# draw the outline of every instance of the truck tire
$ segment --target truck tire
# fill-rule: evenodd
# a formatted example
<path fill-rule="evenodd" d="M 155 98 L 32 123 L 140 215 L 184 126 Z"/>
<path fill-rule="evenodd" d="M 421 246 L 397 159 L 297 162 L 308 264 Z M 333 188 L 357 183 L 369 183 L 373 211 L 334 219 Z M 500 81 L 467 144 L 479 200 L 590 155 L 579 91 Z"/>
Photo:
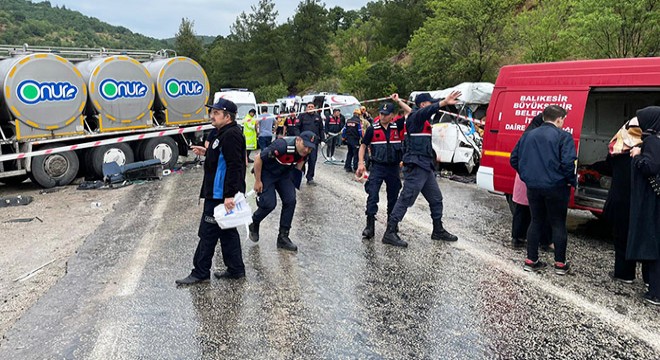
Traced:
<path fill-rule="evenodd" d="M 17 176 L 13 176 L 2 178 L 0 178 L 0 183 L 6 184 L 7 185 L 14 186 L 20 184 L 25 181 L 28 177 L 28 175 L 15 175 Z"/>
<path fill-rule="evenodd" d="M 32 159 L 30 177 L 32 181 L 44 188 L 51 188 L 57 186 L 64 186 L 69 184 L 76 178 L 79 168 L 79 160 L 77 154 L 71 151 L 39 156 Z M 42 150 L 64 146 L 64 144 L 51 144 L 37 150 Z"/>
<path fill-rule="evenodd" d="M 134 152 L 128 144 L 124 143 L 116 143 L 118 144 L 106 145 L 95 148 L 88 152 L 86 156 L 86 165 L 92 176 L 99 178 L 103 178 L 103 164 L 106 163 L 115 161 L 121 166 L 134 162 Z"/>
<path fill-rule="evenodd" d="M 165 136 L 165 137 L 152 138 L 142 143 L 138 148 L 138 154 L 140 159 L 143 160 L 160 159 L 165 169 L 170 169 L 174 167 L 178 161 L 179 153 L 178 144 L 170 137 Z"/>

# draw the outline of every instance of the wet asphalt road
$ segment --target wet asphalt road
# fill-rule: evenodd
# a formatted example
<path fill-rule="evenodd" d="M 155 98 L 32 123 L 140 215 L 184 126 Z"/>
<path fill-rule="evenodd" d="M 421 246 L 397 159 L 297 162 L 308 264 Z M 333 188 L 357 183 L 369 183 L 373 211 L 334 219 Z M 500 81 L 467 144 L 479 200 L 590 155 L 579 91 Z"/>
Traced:
<path fill-rule="evenodd" d="M 212 280 L 210 284 L 176 288 L 174 280 L 188 275 L 197 241 L 196 232 L 202 208 L 196 204 L 202 172 L 198 168 L 154 182 L 133 187 L 132 194 L 126 198 L 68 262 L 68 273 L 15 324 L 0 344 L 0 359 L 216 359 L 383 358 L 392 359 L 589 358 L 660 359 L 660 308 L 645 305 L 639 298 L 644 289 L 640 280 L 631 286 L 612 282 L 607 275 L 613 265 L 613 248 L 602 225 L 588 213 L 571 211 L 568 255 L 573 264 L 573 273 L 562 278 L 549 271 L 539 274 L 523 273 L 524 250 L 508 249 L 510 214 L 503 198 L 468 185 L 440 179 L 445 201 L 445 226 L 461 238 L 456 244 L 431 241 L 432 227 L 427 203 L 420 198 L 401 224 L 401 234 L 411 245 L 406 249 L 393 248 L 380 242 L 384 228 L 384 193 L 375 241 L 361 241 L 366 196 L 361 185 L 339 166 L 323 165 L 320 158 L 316 186 L 301 189 L 290 238 L 300 246 L 298 254 L 278 250 L 275 243 L 280 207 L 262 223 L 260 243 L 251 243 L 240 228 L 247 278 L 239 281 Z"/>

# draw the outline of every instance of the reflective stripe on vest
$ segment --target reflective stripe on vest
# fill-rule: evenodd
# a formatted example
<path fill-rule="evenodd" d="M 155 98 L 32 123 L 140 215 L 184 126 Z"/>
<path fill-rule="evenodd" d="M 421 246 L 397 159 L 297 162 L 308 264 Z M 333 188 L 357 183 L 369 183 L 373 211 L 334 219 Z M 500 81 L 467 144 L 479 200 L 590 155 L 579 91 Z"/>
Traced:
<path fill-rule="evenodd" d="M 422 131 L 418 133 L 411 133 L 407 132 L 407 128 L 404 128 L 406 132 L 405 137 L 405 142 L 404 153 L 407 155 L 414 155 L 425 156 L 433 158 L 432 137 L 432 128 L 431 124 L 427 120 L 424 124 Z"/>
<path fill-rule="evenodd" d="M 278 163 L 285 166 L 295 166 L 304 158 L 300 156 L 296 156 L 296 149 L 295 145 L 296 137 L 285 137 L 283 138 L 287 143 L 287 148 L 286 153 L 282 154 L 278 154 L 275 158 Z"/>

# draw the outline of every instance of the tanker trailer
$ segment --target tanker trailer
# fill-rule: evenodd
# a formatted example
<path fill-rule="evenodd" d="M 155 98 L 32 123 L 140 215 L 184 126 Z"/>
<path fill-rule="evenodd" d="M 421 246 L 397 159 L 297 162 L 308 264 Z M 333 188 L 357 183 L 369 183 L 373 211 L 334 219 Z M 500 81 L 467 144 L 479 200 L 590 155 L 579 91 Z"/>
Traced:
<path fill-rule="evenodd" d="M 80 72 L 67 60 L 57 55 L 48 53 L 12 51 L 8 57 L 0 62 L 0 154 L 15 153 L 24 150 L 21 144 L 27 144 L 31 147 L 32 141 L 49 141 L 49 145 L 40 145 L 41 149 L 58 146 L 52 139 L 65 139 L 84 133 L 83 118 L 81 114 L 87 98 L 87 90 Z M 0 163 L 0 182 L 9 184 L 21 182 L 30 176 L 34 182 L 44 187 L 51 187 L 70 183 L 77 175 L 79 168 L 78 155 L 74 152 L 66 152 L 29 159 L 8 161 Z"/>
<path fill-rule="evenodd" d="M 89 90 L 88 102 L 83 113 L 89 126 L 92 131 L 104 133 L 151 128 L 153 123 L 151 109 L 154 99 L 154 87 L 149 74 L 144 66 L 136 60 L 128 56 L 122 55 L 109 55 L 101 53 L 88 60 L 76 64 L 82 75 Z M 124 143 L 104 146 L 85 152 L 85 165 L 92 175 L 103 177 L 102 168 L 104 163 L 113 162 L 123 165 L 134 161 L 134 147 Z"/>
<path fill-rule="evenodd" d="M 176 125 L 196 123 L 205 121 L 205 106 L 209 98 L 210 88 L 207 76 L 203 68 L 195 61 L 186 57 L 165 58 L 165 50 L 161 50 L 151 61 L 143 63 L 149 73 L 156 88 L 156 97 L 153 108 L 155 117 L 159 124 Z"/>
<path fill-rule="evenodd" d="M 195 61 L 186 57 L 178 57 L 164 58 L 169 50 L 160 50 L 150 61 L 142 63 L 150 74 L 156 90 L 155 100 L 153 106 L 154 118 L 158 125 L 173 126 L 184 126 L 208 121 L 205 109 L 210 93 L 210 88 L 207 76 L 203 68 Z M 160 159 L 164 166 L 169 168 L 175 165 L 180 152 L 186 152 L 186 141 L 175 141 L 170 137 L 161 137 L 148 140 L 139 144 L 137 148 L 137 155 L 140 160 L 147 160 L 156 158 Z M 188 133 L 189 137 L 194 135 Z"/>
<path fill-rule="evenodd" d="M 79 71 L 67 60 L 57 55 L 44 53 L 34 53 L 28 54 L 19 52 L 8 58 L 0 61 L 0 125 L 8 138 L 14 137 L 19 140 L 46 138 L 84 134 L 83 118 L 81 114 L 87 97 L 87 90 L 83 79 Z"/>

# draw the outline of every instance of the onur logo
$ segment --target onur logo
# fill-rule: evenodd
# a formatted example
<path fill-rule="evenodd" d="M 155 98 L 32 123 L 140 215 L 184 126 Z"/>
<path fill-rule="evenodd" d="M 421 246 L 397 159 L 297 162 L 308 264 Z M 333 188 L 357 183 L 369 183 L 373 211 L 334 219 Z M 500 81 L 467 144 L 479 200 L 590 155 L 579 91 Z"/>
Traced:
<path fill-rule="evenodd" d="M 99 85 L 101 97 L 106 100 L 111 101 L 123 98 L 142 98 L 146 96 L 148 89 L 147 85 L 139 81 L 119 81 L 112 79 L 105 79 Z"/>
<path fill-rule="evenodd" d="M 165 85 L 165 90 L 168 96 L 175 98 L 182 96 L 197 96 L 201 95 L 204 91 L 204 86 L 198 81 L 181 81 L 177 79 L 173 78 L 167 81 Z"/>
<path fill-rule="evenodd" d="M 34 80 L 24 80 L 18 85 L 17 90 L 19 100 L 25 104 L 32 105 L 42 102 L 51 101 L 67 101 L 75 99 L 79 89 L 74 85 L 68 82 L 38 82 Z"/>

